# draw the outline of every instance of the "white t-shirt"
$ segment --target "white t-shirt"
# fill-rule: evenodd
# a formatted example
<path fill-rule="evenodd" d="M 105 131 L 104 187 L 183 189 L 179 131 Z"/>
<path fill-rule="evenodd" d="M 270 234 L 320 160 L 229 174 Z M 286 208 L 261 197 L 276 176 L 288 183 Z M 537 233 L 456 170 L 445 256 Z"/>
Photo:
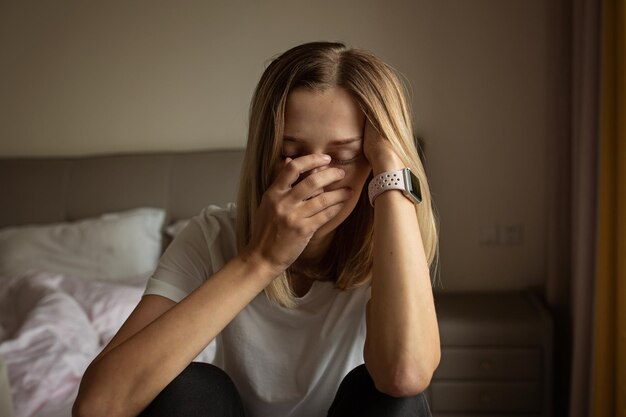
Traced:
<path fill-rule="evenodd" d="M 365 324 L 365 307 L 371 295 L 371 287 L 367 285 L 349 292 L 336 289 L 332 281 L 316 281 L 306 295 L 297 299 L 297 309 L 287 309 L 269 301 L 264 292 L 255 297 L 207 347 L 196 359 L 211 363 L 224 370 L 233 380 L 241 396 L 247 417 L 320 417 L 326 415 L 343 377 L 351 370 L 364 362 L 363 351 L 366 331 Z M 167 248 L 147 286 L 144 294 L 157 294 L 178 302 L 195 289 L 237 253 L 234 224 L 235 218 L 235 205 L 229 204 L 226 209 L 215 206 L 206 207 L 200 214 L 194 217 Z"/>

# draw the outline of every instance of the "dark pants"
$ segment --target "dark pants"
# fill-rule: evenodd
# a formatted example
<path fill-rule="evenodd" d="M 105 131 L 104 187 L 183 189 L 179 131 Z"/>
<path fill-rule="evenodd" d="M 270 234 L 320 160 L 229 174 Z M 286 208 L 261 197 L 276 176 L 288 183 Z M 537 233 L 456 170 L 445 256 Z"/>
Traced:
<path fill-rule="evenodd" d="M 222 370 L 212 365 L 204 363 L 193 362 L 168 385 L 161 392 L 139 416 L 144 417 L 244 417 L 243 407 L 238 391 L 229 376 Z M 360 365 L 347 374 L 341 383 L 328 413 L 328 417 L 430 417 L 431 413 L 426 399 L 423 393 L 410 397 L 395 398 L 382 393 L 376 389 L 372 379 L 364 365 Z"/>

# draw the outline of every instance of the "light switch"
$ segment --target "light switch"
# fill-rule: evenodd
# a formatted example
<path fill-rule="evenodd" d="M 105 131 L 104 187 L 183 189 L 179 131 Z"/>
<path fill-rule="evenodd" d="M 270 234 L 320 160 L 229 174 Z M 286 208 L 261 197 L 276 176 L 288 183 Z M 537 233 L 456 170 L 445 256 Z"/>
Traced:
<path fill-rule="evenodd" d="M 523 243 L 523 223 L 513 223 L 509 224 L 496 224 L 483 226 L 480 230 L 479 235 L 479 243 L 482 245 L 519 245 Z"/>
<path fill-rule="evenodd" d="M 523 223 L 517 223 L 515 224 L 508 224 L 500 226 L 499 235 L 499 240 L 502 244 L 509 245 L 520 245 L 523 240 Z"/>

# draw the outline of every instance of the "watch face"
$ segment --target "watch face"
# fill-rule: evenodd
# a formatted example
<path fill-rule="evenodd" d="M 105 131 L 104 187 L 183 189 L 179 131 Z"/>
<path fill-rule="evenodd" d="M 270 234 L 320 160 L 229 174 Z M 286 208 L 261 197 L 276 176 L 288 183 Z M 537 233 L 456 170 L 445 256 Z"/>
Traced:
<path fill-rule="evenodd" d="M 420 184 L 419 179 L 414 175 L 410 169 L 406 168 L 404 171 L 404 175 L 405 183 L 407 188 L 408 196 L 413 199 L 417 203 L 421 203 L 422 199 Z"/>

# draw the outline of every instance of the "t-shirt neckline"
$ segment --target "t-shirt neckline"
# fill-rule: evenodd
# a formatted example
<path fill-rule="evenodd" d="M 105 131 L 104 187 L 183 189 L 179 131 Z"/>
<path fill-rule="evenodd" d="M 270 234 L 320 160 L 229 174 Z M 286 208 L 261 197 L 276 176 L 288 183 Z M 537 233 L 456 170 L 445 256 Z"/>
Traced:
<path fill-rule="evenodd" d="M 311 286 L 305 295 L 301 297 L 295 297 L 295 300 L 298 305 L 300 305 L 303 303 L 308 302 L 315 298 L 322 292 L 321 290 L 325 285 L 332 284 L 332 282 L 328 281 L 314 280 Z"/>

